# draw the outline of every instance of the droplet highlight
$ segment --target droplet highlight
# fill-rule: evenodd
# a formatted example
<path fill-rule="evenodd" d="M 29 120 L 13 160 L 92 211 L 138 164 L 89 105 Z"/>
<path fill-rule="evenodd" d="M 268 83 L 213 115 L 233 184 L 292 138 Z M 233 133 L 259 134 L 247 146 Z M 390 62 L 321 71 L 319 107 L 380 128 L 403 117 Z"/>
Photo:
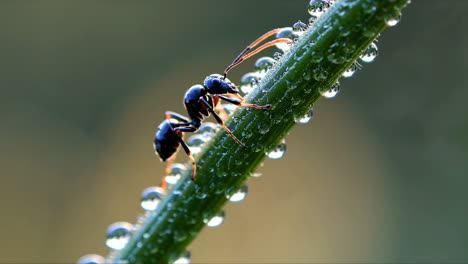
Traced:
<path fill-rule="evenodd" d="M 207 138 L 211 138 L 216 132 L 219 126 L 217 124 L 210 122 L 205 122 L 203 123 L 202 123 L 197 132 L 201 134 L 203 136 Z"/>
<path fill-rule="evenodd" d="M 322 96 L 326 98 L 334 98 L 339 92 L 341 88 L 340 83 L 338 82 L 336 82 L 330 89 L 326 91 L 321 93 Z"/>
<path fill-rule="evenodd" d="M 361 60 L 366 63 L 369 63 L 374 61 L 378 54 L 378 50 L 377 46 L 374 42 L 372 43 L 371 43 L 369 47 L 364 51 L 360 57 Z"/>
<path fill-rule="evenodd" d="M 223 210 L 221 211 L 210 219 L 205 219 L 204 221 L 207 225 L 209 227 L 216 227 L 220 225 L 224 222 L 225 216 L 225 211 Z"/>
<path fill-rule="evenodd" d="M 164 179 L 168 185 L 173 185 L 177 184 L 181 177 L 182 177 L 182 173 L 185 171 L 186 167 L 184 164 L 179 163 L 175 163 L 171 165 L 170 172 Z"/>
<path fill-rule="evenodd" d="M 286 141 L 283 139 L 274 149 L 267 153 L 265 154 L 271 159 L 279 159 L 283 157 L 285 153 L 287 148 Z"/>
<path fill-rule="evenodd" d="M 294 116 L 296 122 L 298 123 L 305 124 L 309 122 L 313 119 L 314 113 L 313 109 L 312 109 L 305 114 L 306 115 L 300 116 L 298 117 Z"/>
<path fill-rule="evenodd" d="M 191 252 L 189 251 L 187 251 L 172 263 L 177 264 L 190 264 L 191 262 Z"/>
<path fill-rule="evenodd" d="M 227 199 L 232 202 L 239 202 L 245 199 L 247 195 L 248 191 L 248 186 L 246 185 L 244 185 L 235 192 L 229 196 L 227 196 Z"/>
<path fill-rule="evenodd" d="M 288 38 L 292 40 L 294 40 L 300 36 L 290 27 L 286 27 L 276 34 L 276 38 Z M 278 48 L 284 52 L 290 49 L 291 46 L 287 43 L 277 43 L 276 46 Z"/>
<path fill-rule="evenodd" d="M 144 210 L 151 211 L 155 210 L 163 198 L 165 194 L 165 191 L 160 187 L 153 186 L 147 188 L 142 192 L 140 205 Z"/>
<path fill-rule="evenodd" d="M 300 20 L 299 21 L 298 20 L 295 24 L 294 23 L 292 28 L 295 33 L 300 36 L 300 34 L 301 36 L 306 29 L 307 29 L 307 25 Z"/>
<path fill-rule="evenodd" d="M 401 13 L 395 13 L 397 14 L 392 14 L 385 17 L 385 22 L 387 26 L 391 27 L 396 26 L 399 22 L 401 18 Z"/>
<path fill-rule="evenodd" d="M 265 73 L 274 65 L 275 61 L 273 58 L 269 57 L 262 57 L 258 59 L 257 60 L 255 63 L 255 70 L 258 72 L 265 72 Z"/>
<path fill-rule="evenodd" d="M 349 68 L 342 73 L 342 76 L 346 78 L 349 78 L 353 76 L 357 69 L 357 66 L 354 62 Z"/>
<path fill-rule="evenodd" d="M 187 144 L 190 148 L 191 153 L 195 155 L 201 152 L 203 146 L 208 140 L 207 138 L 201 135 L 193 135 L 189 137 L 187 141 Z"/>
<path fill-rule="evenodd" d="M 331 2 L 328 0 L 311 0 L 309 3 L 308 7 L 308 11 L 311 16 L 317 18 L 321 16 L 331 5 Z"/>
<path fill-rule="evenodd" d="M 104 264 L 105 262 L 104 256 L 103 258 L 102 256 L 95 254 L 89 254 L 83 256 L 78 259 L 77 264 Z"/>
<path fill-rule="evenodd" d="M 248 72 L 250 73 L 247 73 L 242 76 L 240 84 L 241 84 L 240 88 L 241 90 L 244 94 L 248 94 L 252 92 L 257 86 L 258 82 L 260 81 L 260 77 L 257 73 L 253 72 Z"/>
<path fill-rule="evenodd" d="M 106 234 L 106 242 L 105 242 L 108 247 L 115 250 L 119 250 L 123 249 L 130 239 L 131 237 L 131 233 L 133 230 L 133 225 L 127 222 L 118 222 L 111 224 L 108 228 Z"/>

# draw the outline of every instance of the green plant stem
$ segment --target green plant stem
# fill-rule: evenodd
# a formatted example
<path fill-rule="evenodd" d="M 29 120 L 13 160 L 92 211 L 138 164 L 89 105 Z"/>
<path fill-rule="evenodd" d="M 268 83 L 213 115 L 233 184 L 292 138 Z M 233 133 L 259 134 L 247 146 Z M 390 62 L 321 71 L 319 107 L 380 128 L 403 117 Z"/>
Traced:
<path fill-rule="evenodd" d="M 295 119 L 305 115 L 321 96 L 319 92 L 329 89 L 356 60 L 386 27 L 386 20 L 397 17 L 403 7 L 407 4 L 407 0 L 343 0 L 337 2 L 310 27 L 304 33 L 295 45 L 281 59 L 260 83 L 258 88 L 249 95 L 248 101 L 259 105 L 270 104 L 274 105 L 269 111 L 247 108 L 239 108 L 232 116 L 227 125 L 246 145 L 248 149 L 242 149 L 221 129 L 196 158 L 198 167 L 197 179 L 194 184 L 190 179 L 190 170 L 186 171 L 182 179 L 171 191 L 154 212 L 150 213 L 138 228 L 125 248 L 110 257 L 111 262 L 126 261 L 133 263 L 167 263 L 176 260 L 205 225 L 204 221 L 219 212 L 228 200 L 225 196 L 239 189 L 255 170 L 265 157 L 265 153 L 274 148 L 296 123 Z"/>

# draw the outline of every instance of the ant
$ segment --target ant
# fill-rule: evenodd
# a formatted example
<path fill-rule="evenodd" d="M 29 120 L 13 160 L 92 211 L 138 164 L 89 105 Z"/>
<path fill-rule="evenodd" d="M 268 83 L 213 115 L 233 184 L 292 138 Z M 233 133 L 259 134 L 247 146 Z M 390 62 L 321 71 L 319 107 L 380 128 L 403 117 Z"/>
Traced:
<path fill-rule="evenodd" d="M 224 71 L 224 75 L 216 74 L 212 74 L 205 78 L 203 85 L 194 85 L 186 91 L 184 100 L 184 104 L 190 118 L 188 118 L 174 112 L 169 111 L 165 113 L 165 119 L 159 126 L 154 138 L 154 148 L 162 161 L 170 160 L 166 168 L 166 175 L 170 174 L 170 167 L 175 155 L 174 155 L 180 144 L 192 163 L 192 171 L 191 178 L 195 181 L 196 169 L 196 162 L 188 147 L 182 138 L 184 132 L 194 132 L 198 130 L 204 118 L 213 115 L 217 122 L 229 135 L 238 145 L 245 149 L 246 147 L 224 124 L 223 120 L 219 116 L 214 110 L 220 100 L 239 106 L 252 107 L 258 109 L 268 109 L 272 106 L 269 104 L 262 106 L 245 103 L 245 100 L 239 93 L 238 87 L 227 78 L 227 74 L 230 70 L 250 57 L 267 48 L 279 43 L 290 43 L 293 41 L 288 38 L 279 38 L 268 42 L 262 45 L 253 51 L 249 51 L 267 38 L 283 30 L 283 27 L 269 31 L 246 47 Z M 237 98 L 230 97 L 229 95 L 236 96 Z M 165 180 L 162 187 L 165 188 Z"/>

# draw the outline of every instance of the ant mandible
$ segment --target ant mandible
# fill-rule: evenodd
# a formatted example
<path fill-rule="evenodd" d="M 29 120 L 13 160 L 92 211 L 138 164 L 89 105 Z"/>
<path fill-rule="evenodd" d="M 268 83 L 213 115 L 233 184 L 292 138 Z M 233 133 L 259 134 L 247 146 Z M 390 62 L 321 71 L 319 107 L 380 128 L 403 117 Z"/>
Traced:
<path fill-rule="evenodd" d="M 220 99 L 232 104 L 239 106 L 252 107 L 258 109 L 269 109 L 271 105 L 260 106 L 255 104 L 244 103 L 245 99 L 240 95 L 237 86 L 227 79 L 227 74 L 230 70 L 250 57 L 267 48 L 279 43 L 290 43 L 293 41 L 288 38 L 279 38 L 268 42 L 262 45 L 253 51 L 248 52 L 253 48 L 266 39 L 284 29 L 279 27 L 266 33 L 246 47 L 224 71 L 224 76 L 217 74 L 212 74 L 205 78 L 203 85 L 195 85 L 188 89 L 185 95 L 184 104 L 190 119 L 174 112 L 169 111 L 165 113 L 165 119 L 160 125 L 155 135 L 154 144 L 155 149 L 162 161 L 170 161 L 166 168 L 166 175 L 170 174 L 170 167 L 175 155 L 174 155 L 180 144 L 192 163 L 192 180 L 195 180 L 196 170 L 196 162 L 188 147 L 182 138 L 184 132 L 194 132 L 198 130 L 203 119 L 211 114 L 215 118 L 217 122 L 229 135 L 238 144 L 245 149 L 246 147 L 224 124 L 223 120 L 219 116 L 214 110 Z M 161 186 L 165 189 L 165 180 Z M 230 97 L 224 95 L 232 95 L 238 98 Z"/>

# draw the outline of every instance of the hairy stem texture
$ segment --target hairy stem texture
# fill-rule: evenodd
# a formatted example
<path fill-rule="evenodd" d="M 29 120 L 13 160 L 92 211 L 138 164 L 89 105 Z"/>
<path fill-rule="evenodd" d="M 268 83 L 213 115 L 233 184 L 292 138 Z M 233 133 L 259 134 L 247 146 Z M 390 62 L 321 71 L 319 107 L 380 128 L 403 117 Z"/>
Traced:
<path fill-rule="evenodd" d="M 216 215 L 229 199 L 225 197 L 241 187 L 265 157 L 265 153 L 273 149 L 296 123 L 295 119 L 304 116 L 321 96 L 320 92 L 329 89 L 359 57 L 387 26 L 388 19 L 397 17 L 403 7 L 407 4 L 407 0 L 342 0 L 337 2 L 310 27 L 304 33 L 292 47 L 268 73 L 255 90 L 248 96 L 247 101 L 261 105 L 272 104 L 272 108 L 268 110 L 240 108 L 232 115 L 227 125 L 246 145 L 248 149 L 243 149 L 238 145 L 221 129 L 196 157 L 198 169 L 196 183 L 190 180 L 190 169 L 186 171 L 182 179 L 171 190 L 155 211 L 148 214 L 124 249 L 112 255 L 110 259 L 112 263 L 122 261 L 132 263 L 167 263 L 176 260 L 205 225 L 204 220 Z"/>

